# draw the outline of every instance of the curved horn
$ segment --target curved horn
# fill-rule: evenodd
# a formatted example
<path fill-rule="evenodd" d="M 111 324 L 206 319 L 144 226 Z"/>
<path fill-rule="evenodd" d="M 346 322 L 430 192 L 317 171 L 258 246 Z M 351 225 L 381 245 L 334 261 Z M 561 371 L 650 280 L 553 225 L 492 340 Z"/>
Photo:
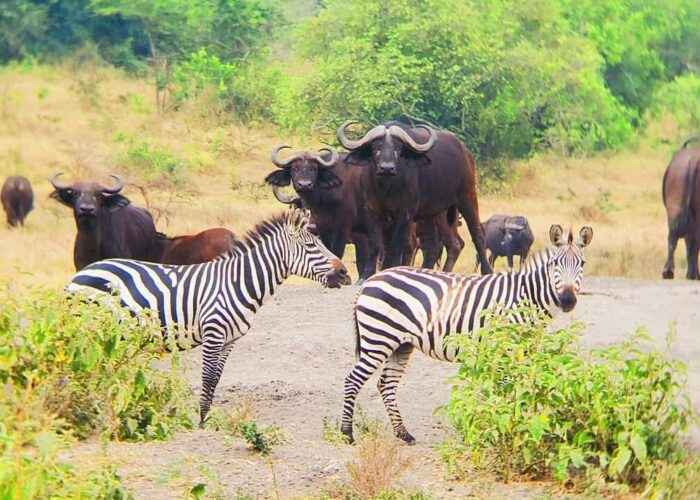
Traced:
<path fill-rule="evenodd" d="M 271 161 L 279 168 L 284 168 L 291 162 L 299 158 L 301 155 L 299 152 L 282 161 L 278 160 L 277 157 L 279 153 L 283 149 L 291 149 L 291 146 L 287 145 L 281 145 L 274 147 L 271 153 Z"/>
<path fill-rule="evenodd" d="M 354 150 L 359 148 L 379 137 L 385 134 L 387 129 L 384 125 L 379 125 L 373 128 L 369 131 L 359 140 L 351 140 L 347 138 L 345 130 L 349 125 L 360 122 L 348 120 L 342 124 L 338 130 L 338 137 L 341 144 L 348 150 Z"/>
<path fill-rule="evenodd" d="M 328 168 L 332 168 L 337 162 L 339 158 L 339 154 L 335 148 L 327 146 L 319 149 L 319 153 L 323 151 L 327 151 L 331 154 L 331 158 L 327 161 L 323 159 L 323 157 L 319 154 L 314 155 L 315 159 L 324 167 Z"/>
<path fill-rule="evenodd" d="M 412 149 L 417 152 L 424 153 L 430 150 L 433 146 L 437 138 L 435 130 L 429 126 L 420 124 L 415 127 L 418 128 L 422 128 L 428 131 L 430 135 L 427 141 L 423 144 L 419 144 L 409 135 L 407 131 L 400 127 L 395 125 L 389 126 L 389 134 L 396 138 L 400 139 Z"/>
<path fill-rule="evenodd" d="M 505 228 L 507 229 L 520 230 L 524 230 L 525 228 L 525 226 L 521 224 L 516 223 L 506 222 L 505 224 Z"/>
<path fill-rule="evenodd" d="M 70 186 L 66 186 L 59 184 L 58 184 L 56 179 L 61 175 L 63 175 L 63 173 L 56 173 L 50 178 L 50 182 L 52 185 L 56 190 L 61 190 L 66 189 Z"/>
<path fill-rule="evenodd" d="M 123 181 L 117 176 L 113 175 L 109 176 L 116 180 L 117 184 L 118 185 L 114 188 L 106 188 L 102 189 L 102 192 L 108 194 L 117 194 L 123 189 L 124 185 Z"/>
<path fill-rule="evenodd" d="M 273 185 L 272 190 L 275 197 L 279 202 L 286 204 L 291 204 L 300 198 L 297 194 L 291 195 L 286 195 L 282 193 L 279 186 Z"/>

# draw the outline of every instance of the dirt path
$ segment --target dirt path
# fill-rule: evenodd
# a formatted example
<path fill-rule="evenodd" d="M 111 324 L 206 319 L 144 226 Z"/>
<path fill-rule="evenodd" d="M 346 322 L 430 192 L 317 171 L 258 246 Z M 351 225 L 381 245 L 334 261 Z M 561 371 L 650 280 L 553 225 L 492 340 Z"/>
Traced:
<path fill-rule="evenodd" d="M 262 425 L 277 424 L 285 430 L 287 441 L 275 447 L 269 460 L 248 450 L 242 439 L 211 431 L 186 432 L 165 443 L 135 444 L 110 444 L 103 459 L 116 465 L 137 498 L 183 498 L 192 486 L 203 481 L 214 494 L 219 486 L 225 498 L 247 495 L 259 498 L 290 498 L 318 492 L 327 484 L 347 479 L 345 463 L 354 458 L 355 447 L 331 445 L 322 439 L 325 418 L 334 428 L 342 410 L 342 382 L 354 359 L 350 317 L 356 287 L 330 291 L 311 285 L 284 285 L 257 316 L 251 333 L 236 344 L 217 390 L 214 406 L 223 409 L 241 395 L 251 396 L 260 415 Z M 589 324 L 581 340 L 585 346 L 602 346 L 641 326 L 646 326 L 660 347 L 671 322 L 677 322 L 677 337 L 671 354 L 688 364 L 691 396 L 696 407 L 700 409 L 700 284 L 685 282 L 637 281 L 608 278 L 587 278 L 578 306 L 572 314 L 558 318 L 558 322 L 576 318 Z M 405 451 L 415 460 L 398 485 L 408 490 L 422 490 L 435 498 L 492 497 L 524 498 L 541 494 L 544 486 L 535 484 L 505 485 L 482 480 L 466 483 L 447 480 L 434 447 L 445 435 L 439 417 L 432 414 L 436 407 L 447 402 L 450 393 L 446 379 L 456 371 L 456 365 L 435 362 L 417 353 L 412 359 L 398 397 L 407 426 L 419 443 Z M 368 415 L 387 421 L 374 378 L 361 393 L 358 402 Z M 70 453 L 76 461 L 101 454 L 96 443 L 81 444 Z M 193 351 L 188 377 L 193 387 L 199 388 L 200 351 Z M 691 436 L 695 446 L 700 448 L 700 433 Z"/>

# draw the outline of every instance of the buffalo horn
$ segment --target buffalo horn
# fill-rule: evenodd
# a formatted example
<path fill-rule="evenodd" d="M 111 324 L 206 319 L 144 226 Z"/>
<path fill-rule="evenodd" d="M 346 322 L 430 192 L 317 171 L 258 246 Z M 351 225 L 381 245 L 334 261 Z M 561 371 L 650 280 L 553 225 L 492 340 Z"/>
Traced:
<path fill-rule="evenodd" d="M 103 187 L 102 192 L 106 194 L 116 194 L 120 192 L 124 186 L 123 182 L 119 177 L 114 175 L 109 175 L 117 182 L 117 186 L 114 188 L 104 188 Z"/>
<path fill-rule="evenodd" d="M 279 186 L 273 185 L 272 190 L 275 197 L 279 202 L 286 204 L 291 204 L 299 198 L 297 194 L 291 195 L 286 195 L 281 192 Z"/>
<path fill-rule="evenodd" d="M 384 136 L 387 130 L 384 125 L 379 125 L 373 128 L 369 131 L 359 140 L 351 140 L 347 138 L 345 130 L 349 125 L 360 122 L 348 120 L 342 124 L 338 130 L 338 136 L 339 140 L 344 147 L 349 150 L 355 150 L 360 148 L 379 137 Z"/>
<path fill-rule="evenodd" d="M 323 159 L 323 157 L 319 154 L 315 155 L 315 158 L 318 163 L 324 167 L 328 168 L 332 168 L 337 162 L 339 158 L 339 156 L 335 148 L 327 146 L 319 149 L 319 153 L 325 151 L 331 154 L 331 158 L 327 161 Z"/>
<path fill-rule="evenodd" d="M 299 158 L 300 157 L 300 153 L 295 154 L 291 156 L 285 160 L 281 161 L 277 159 L 279 152 L 283 149 L 291 149 L 291 146 L 287 145 L 279 145 L 274 148 L 271 153 L 271 161 L 279 168 L 284 168 L 291 162 Z"/>
<path fill-rule="evenodd" d="M 521 224 L 505 222 L 505 228 L 507 229 L 516 230 L 520 231 L 525 229 L 525 226 Z"/>
<path fill-rule="evenodd" d="M 428 131 L 430 135 L 427 141 L 423 144 L 419 144 L 409 135 L 407 131 L 400 127 L 395 125 L 389 127 L 389 134 L 401 140 L 416 152 L 424 153 L 430 150 L 433 146 L 437 138 L 437 136 L 433 128 L 426 125 L 416 125 L 416 128 L 422 128 Z"/>
<path fill-rule="evenodd" d="M 68 188 L 68 186 L 66 186 L 58 184 L 57 180 L 58 176 L 63 175 L 63 173 L 55 173 L 50 179 L 50 181 L 53 187 L 57 190 L 63 190 Z"/>

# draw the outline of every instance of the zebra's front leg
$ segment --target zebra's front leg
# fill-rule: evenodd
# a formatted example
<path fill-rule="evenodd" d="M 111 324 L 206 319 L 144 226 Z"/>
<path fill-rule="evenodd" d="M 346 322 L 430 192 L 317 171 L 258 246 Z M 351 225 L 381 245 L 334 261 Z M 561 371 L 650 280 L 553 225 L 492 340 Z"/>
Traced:
<path fill-rule="evenodd" d="M 398 385 L 404 373 L 414 347 L 410 344 L 402 344 L 386 361 L 382 370 L 378 383 L 378 388 L 381 395 L 395 434 L 399 438 L 411 445 L 415 444 L 415 438 L 408 432 L 403 423 L 396 401 L 396 394 Z"/>
<path fill-rule="evenodd" d="M 213 400 L 215 390 L 220 378 L 227 359 L 233 346 L 233 342 L 223 343 L 224 334 L 221 334 L 221 341 L 218 337 L 219 333 L 217 332 L 216 338 L 205 338 L 203 345 L 202 387 L 200 397 L 200 429 L 204 424 Z"/>

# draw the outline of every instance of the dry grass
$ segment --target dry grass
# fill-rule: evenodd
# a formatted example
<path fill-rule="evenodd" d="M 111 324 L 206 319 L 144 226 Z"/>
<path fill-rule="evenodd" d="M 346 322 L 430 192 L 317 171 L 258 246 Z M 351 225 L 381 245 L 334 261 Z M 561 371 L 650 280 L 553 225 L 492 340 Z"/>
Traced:
<path fill-rule="evenodd" d="M 411 464 L 412 459 L 405 454 L 406 447 L 402 442 L 395 438 L 388 429 L 374 422 L 369 431 L 361 433 L 357 442 L 357 460 L 347 465 L 353 491 L 361 498 L 374 498 L 383 493 L 389 493 L 392 487 Z"/>
<path fill-rule="evenodd" d="M 0 69 L 0 178 L 17 173 L 28 176 L 34 187 L 37 207 L 29 216 L 26 229 L 11 231 L 0 223 L 0 269 L 15 288 L 37 283 L 60 287 L 73 275 L 72 250 L 75 229 L 70 210 L 47 198 L 51 190 L 47 179 L 54 171 L 66 172 L 66 180 L 88 177 L 108 182 L 110 172 L 126 177 L 125 193 L 135 204 L 149 207 L 156 217 L 158 230 L 171 234 L 192 233 L 211 226 L 226 226 L 239 234 L 267 215 L 282 209 L 262 183 L 264 175 L 274 168 L 269 160 L 269 151 L 276 143 L 285 142 L 297 147 L 314 147 L 318 145 L 290 137 L 279 137 L 271 130 L 222 125 L 205 112 L 200 104 L 162 115 L 154 112 L 152 88 L 144 81 L 126 78 L 119 70 L 94 66 L 87 71 L 58 67 L 29 69 Z M 593 225 L 595 236 L 588 253 L 587 273 L 642 278 L 659 278 L 665 257 L 666 235 L 665 213 L 660 198 L 660 181 L 672 149 L 643 150 L 582 160 L 542 157 L 514 165 L 515 178 L 505 194 L 480 196 L 480 212 L 483 220 L 494 213 L 522 214 L 529 218 L 536 237 L 535 247 L 545 246 L 551 223 L 578 228 L 585 224 Z M 137 172 L 129 163 L 126 143 L 117 141 L 118 135 L 127 136 L 174 155 L 186 165 L 183 181 L 176 189 L 162 179 Z M 455 269 L 459 272 L 474 272 L 475 253 L 464 228 L 463 234 L 468 243 Z M 679 245 L 676 276 L 685 275 L 684 250 Z M 353 260 L 350 247 L 346 261 Z M 496 266 L 506 265 L 502 258 Z"/>

